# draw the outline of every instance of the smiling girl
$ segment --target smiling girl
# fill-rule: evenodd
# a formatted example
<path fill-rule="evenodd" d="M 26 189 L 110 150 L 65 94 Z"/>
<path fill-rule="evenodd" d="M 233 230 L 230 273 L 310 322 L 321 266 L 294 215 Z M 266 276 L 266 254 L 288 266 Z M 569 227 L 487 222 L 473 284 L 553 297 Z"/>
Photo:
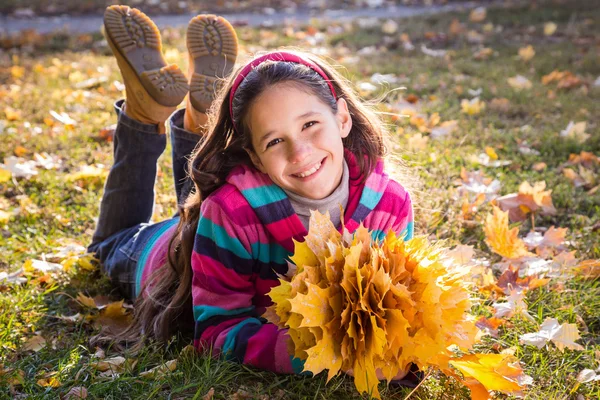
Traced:
<path fill-rule="evenodd" d="M 260 316 L 271 303 L 267 293 L 279 283 L 277 274 L 285 274 L 295 241 L 304 241 L 311 209 L 329 213 L 340 232 L 343 224 L 352 234 L 362 222 L 379 240 L 391 229 L 408 239 L 413 235 L 413 212 L 408 192 L 384 172 L 384 132 L 380 118 L 362 103 L 346 80 L 322 59 L 306 53 L 281 51 L 267 53 L 237 68 L 224 82 L 222 71 L 230 70 L 237 51 L 234 31 L 224 19 L 202 15 L 204 48 L 195 58 L 188 34 L 188 46 L 195 73 L 202 75 L 204 101 L 216 96 L 210 110 L 188 101 L 186 109 L 175 112 L 169 119 L 174 151 L 174 171 L 180 204 L 178 216 L 168 221 L 150 224 L 157 159 L 164 149 L 163 120 L 140 121 L 128 115 L 130 96 L 140 96 L 127 89 L 126 109 L 118 102 L 119 123 L 115 133 L 115 163 L 107 179 L 98 226 L 90 251 L 96 251 L 105 269 L 125 294 L 135 300 L 135 324 L 123 337 L 136 340 L 141 334 L 166 342 L 176 332 L 193 325 L 195 347 L 212 350 L 214 355 L 281 373 L 301 373 L 303 362 L 290 356 L 288 330 L 281 330 Z M 160 90 L 144 90 L 141 98 L 150 98 L 155 116 L 167 115 L 173 99 L 168 83 Z M 144 88 L 145 71 L 123 72 L 132 62 L 130 54 L 112 43 L 126 83 L 129 79 L 138 91 Z M 119 6 L 107 9 L 125 15 L 134 15 L 141 32 L 158 32 L 150 20 L 138 11 Z M 200 77 L 190 77 L 192 98 Z M 123 32 L 106 22 L 107 34 Z M 186 175 L 183 170 L 185 157 L 190 157 Z M 207 122 L 201 127 L 189 123 L 193 120 Z M 182 80 L 164 80 L 175 85 Z M 217 94 L 211 89 L 223 85 Z M 154 48 L 153 58 L 161 51 Z M 170 91 L 171 97 L 160 97 Z"/>

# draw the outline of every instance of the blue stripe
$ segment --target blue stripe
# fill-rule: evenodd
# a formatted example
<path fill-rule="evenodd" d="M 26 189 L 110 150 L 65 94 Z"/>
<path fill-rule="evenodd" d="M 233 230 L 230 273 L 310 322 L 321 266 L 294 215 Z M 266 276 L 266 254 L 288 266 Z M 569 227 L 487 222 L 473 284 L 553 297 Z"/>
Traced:
<path fill-rule="evenodd" d="M 372 210 L 376 207 L 383 195 L 383 192 L 377 192 L 371 189 L 365 185 L 361 196 L 360 201 L 364 206 Z"/>
<path fill-rule="evenodd" d="M 286 194 L 281 188 L 274 184 L 272 185 L 261 186 L 254 188 L 246 189 L 241 191 L 243 195 L 253 208 L 257 208 L 287 198 Z"/>
<path fill-rule="evenodd" d="M 163 226 L 159 228 L 146 244 L 143 249 L 137 264 L 136 263 L 135 280 L 135 297 L 139 296 L 141 289 L 141 281 L 144 269 L 146 265 L 147 260 L 155 243 L 165 232 L 167 230 L 179 222 L 179 216 L 165 222 Z"/>
<path fill-rule="evenodd" d="M 411 221 L 407 224 L 407 227 L 401 232 L 401 236 L 404 235 L 404 240 L 407 241 L 413 238 L 414 232 L 414 223 L 415 222 Z"/>
<path fill-rule="evenodd" d="M 212 221 L 208 218 L 200 218 L 198 225 L 197 233 L 198 235 L 207 237 L 213 240 L 218 247 L 230 251 L 240 258 L 249 259 L 253 258 L 241 242 L 237 237 L 231 237 L 227 232 L 225 228 Z"/>
<path fill-rule="evenodd" d="M 284 248 L 280 245 L 276 243 L 265 244 L 265 243 L 256 242 L 251 245 L 252 249 L 252 254 L 257 257 L 260 262 L 267 263 L 273 262 L 282 264 L 286 264 L 286 261 L 291 254 Z"/>
<path fill-rule="evenodd" d="M 223 345 L 222 349 L 222 353 L 227 360 L 233 360 L 235 356 L 233 353 L 238 332 L 245 326 L 249 324 L 254 324 L 263 325 L 258 319 L 254 318 L 248 318 L 238 324 L 228 332 Z"/>
<path fill-rule="evenodd" d="M 254 309 L 254 306 L 229 310 L 214 306 L 204 305 L 198 305 L 193 307 L 194 318 L 196 322 L 201 322 L 215 316 L 236 316 L 234 315 L 245 313 Z"/>
<path fill-rule="evenodd" d="M 385 231 L 377 229 L 376 229 L 372 231 L 371 232 L 371 236 L 373 241 L 380 242 L 385 238 L 387 234 Z"/>

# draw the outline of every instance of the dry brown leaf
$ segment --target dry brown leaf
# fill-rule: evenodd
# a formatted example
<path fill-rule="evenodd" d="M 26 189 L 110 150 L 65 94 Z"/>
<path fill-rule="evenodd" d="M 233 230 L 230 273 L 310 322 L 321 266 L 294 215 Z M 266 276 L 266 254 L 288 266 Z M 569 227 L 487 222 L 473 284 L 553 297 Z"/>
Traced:
<path fill-rule="evenodd" d="M 163 376 L 169 372 L 175 371 L 177 364 L 177 360 L 171 360 L 163 364 L 155 367 L 147 371 L 141 372 L 138 376 L 148 379 L 153 379 L 158 378 Z"/>
<path fill-rule="evenodd" d="M 70 389 L 64 397 L 62 397 L 62 400 L 70 400 L 85 399 L 88 397 L 88 393 L 87 388 L 80 386 L 76 387 L 74 387 Z"/>
<path fill-rule="evenodd" d="M 117 356 L 108 358 L 90 363 L 90 366 L 99 371 L 104 372 L 109 371 L 119 373 L 124 371 L 127 364 L 127 360 L 121 356 Z"/>
<path fill-rule="evenodd" d="M 23 350 L 26 351 L 30 351 L 37 352 L 44 348 L 46 344 L 46 340 L 41 336 L 37 335 L 27 340 L 23 346 Z"/>
<path fill-rule="evenodd" d="M 553 204 L 551 196 L 552 190 L 546 190 L 546 185 L 545 181 L 536 182 L 532 187 L 526 180 L 519 187 L 519 192 L 503 196 L 495 200 L 501 209 L 509 212 L 510 221 L 518 222 L 524 220 L 530 212 L 539 212 L 544 215 L 556 215 L 556 210 Z"/>
<path fill-rule="evenodd" d="M 585 260 L 580 262 L 575 268 L 576 273 L 581 276 L 585 279 L 596 279 L 600 278 L 600 260 L 593 260 Z"/>
<path fill-rule="evenodd" d="M 202 400 L 212 400 L 214 396 L 214 393 L 215 391 L 213 387 L 211 387 L 207 393 L 202 397 Z"/>

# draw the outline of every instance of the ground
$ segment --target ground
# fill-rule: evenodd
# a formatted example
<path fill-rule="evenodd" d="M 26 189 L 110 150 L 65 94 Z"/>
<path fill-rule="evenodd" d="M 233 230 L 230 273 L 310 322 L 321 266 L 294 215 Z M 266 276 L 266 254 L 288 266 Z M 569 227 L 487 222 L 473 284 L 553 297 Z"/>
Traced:
<path fill-rule="evenodd" d="M 521 182 L 545 182 L 556 211 L 553 215 L 539 212 L 516 225 L 522 238 L 534 228 L 542 233 L 552 226 L 568 229 L 563 246 L 582 260 L 599 260 L 600 198 L 598 164 L 566 165 L 571 154 L 600 153 L 600 10 L 590 2 L 555 1 L 489 8 L 482 22 L 464 12 L 389 22 L 364 19 L 351 24 L 322 26 L 317 20 L 311 26 L 264 29 L 238 27 L 243 55 L 281 45 L 299 46 L 330 57 L 366 98 L 375 100 L 390 133 L 390 153 L 406 162 L 409 176 L 399 176 L 414 191 L 416 234 L 427 234 L 432 241 L 445 240 L 448 247 L 460 244 L 473 246 L 476 256 L 493 264 L 501 260 L 485 240 L 484 221 L 493 208 L 489 201 L 463 210 L 464 174 L 479 170 L 499 183 L 497 196 L 518 192 Z M 95 367 L 97 349 L 89 346 L 89 339 L 97 330 L 92 317 L 105 313 L 77 294 L 93 297 L 100 306 L 119 299 L 77 248 L 71 256 L 55 254 L 67 244 L 85 246 L 91 240 L 105 176 L 112 162 L 111 125 L 116 122 L 111 104 L 122 95 L 119 70 L 100 34 L 78 36 L 60 33 L 26 41 L 24 46 L 0 51 L 0 160 L 6 160 L 0 172 L 0 273 L 12 273 L 24 267 L 24 272 L 0 281 L 0 398 L 55 398 L 84 387 L 89 398 L 202 398 L 213 388 L 215 398 L 360 398 L 350 378 L 338 376 L 326 384 L 326 376 L 308 377 L 282 376 L 180 351 L 188 343 L 175 339 L 166 347 L 148 346 L 113 378 Z M 497 337 L 486 335 L 476 349 L 481 352 L 512 351 L 533 381 L 525 395 L 531 399 L 600 398 L 600 381 L 582 382 L 576 378 L 583 369 L 597 370 L 600 358 L 600 281 L 569 275 L 527 292 L 525 302 L 534 322 L 516 315 L 499 328 Z M 535 332 L 547 317 L 577 326 L 584 350 L 558 350 L 552 343 L 539 348 L 519 342 L 519 335 Z M 410 398 L 468 399 L 470 392 L 454 380 L 434 372 Z M 160 161 L 154 219 L 169 218 L 176 210 L 168 149 Z M 183 29 L 163 32 L 166 57 L 187 69 Z M 474 314 L 488 317 L 493 314 L 491 294 L 476 288 Z M 175 371 L 149 379 L 139 374 L 172 359 L 179 359 Z M 411 391 L 380 385 L 383 398 L 405 398 Z M 41 272 L 35 259 L 62 262 L 60 271 Z M 373 74 L 391 74 L 388 85 L 378 85 Z M 456 121 L 454 129 L 437 129 L 445 121 Z M 10 167 L 10 156 L 20 157 L 17 167 Z M 37 175 L 22 173 L 28 162 Z M 123 354 L 104 348 L 107 358 Z M 507 165 L 494 166 L 494 161 L 510 161 Z M 569 123 L 587 122 L 569 130 Z M 91 318 L 63 318 L 78 314 Z"/>

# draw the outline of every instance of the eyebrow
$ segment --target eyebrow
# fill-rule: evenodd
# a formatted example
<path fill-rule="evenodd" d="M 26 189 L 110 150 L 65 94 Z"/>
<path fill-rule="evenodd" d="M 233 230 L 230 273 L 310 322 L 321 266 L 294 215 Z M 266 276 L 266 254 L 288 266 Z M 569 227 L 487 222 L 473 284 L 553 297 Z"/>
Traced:
<path fill-rule="evenodd" d="M 321 115 L 321 113 L 317 111 L 312 111 L 312 110 L 296 117 L 296 121 L 301 120 L 314 115 Z M 277 132 L 273 130 L 267 133 L 261 137 L 258 143 L 259 146 L 262 146 L 263 143 L 273 135 Z"/>

